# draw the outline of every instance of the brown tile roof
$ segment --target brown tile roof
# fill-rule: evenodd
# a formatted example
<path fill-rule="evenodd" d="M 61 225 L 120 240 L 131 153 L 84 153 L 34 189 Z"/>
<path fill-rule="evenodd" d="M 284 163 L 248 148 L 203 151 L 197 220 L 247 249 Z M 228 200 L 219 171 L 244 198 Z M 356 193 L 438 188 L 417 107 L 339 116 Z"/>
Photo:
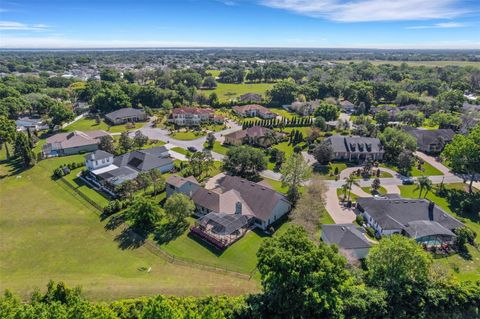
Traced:
<path fill-rule="evenodd" d="M 225 135 L 225 137 L 236 139 L 240 139 L 246 137 L 246 136 L 255 137 L 260 137 L 265 136 L 268 132 L 273 131 L 269 129 L 264 127 L 258 126 L 254 126 L 244 130 L 236 131 L 229 134 Z"/>
<path fill-rule="evenodd" d="M 172 110 L 172 114 L 198 114 L 196 115 L 205 114 L 213 114 L 215 110 L 208 108 L 188 107 L 182 107 L 180 108 L 176 108 Z"/>

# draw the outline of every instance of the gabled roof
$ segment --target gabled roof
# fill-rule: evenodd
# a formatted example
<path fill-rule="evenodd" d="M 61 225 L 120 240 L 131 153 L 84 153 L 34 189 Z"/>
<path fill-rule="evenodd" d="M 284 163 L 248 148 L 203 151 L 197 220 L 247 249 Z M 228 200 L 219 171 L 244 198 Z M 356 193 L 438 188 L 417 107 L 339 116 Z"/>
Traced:
<path fill-rule="evenodd" d="M 179 114 L 190 114 L 194 115 L 209 114 L 213 114 L 214 112 L 214 110 L 210 108 L 189 107 L 188 107 L 179 107 L 181 108 L 176 108 L 172 110 L 172 114 L 178 115 Z"/>
<path fill-rule="evenodd" d="M 88 160 L 100 160 L 108 158 L 113 157 L 113 155 L 105 151 L 101 150 L 97 150 L 84 156 L 85 159 Z"/>
<path fill-rule="evenodd" d="M 182 177 L 178 175 L 174 174 L 172 175 L 170 175 L 167 180 L 167 184 L 169 184 L 177 188 L 181 187 L 186 183 L 193 183 L 197 185 L 199 185 L 198 181 L 192 176 L 186 177 Z"/>
<path fill-rule="evenodd" d="M 166 165 L 173 163 L 172 159 L 169 157 L 160 157 L 157 155 L 153 155 L 145 150 L 141 150 L 128 153 L 114 158 L 114 164 L 119 167 L 127 166 L 138 171 L 148 171 L 154 168 L 159 168 Z"/>
<path fill-rule="evenodd" d="M 427 148 L 431 144 L 437 144 L 441 139 L 445 143 L 450 142 L 455 134 L 454 130 L 448 129 L 424 130 L 411 127 L 407 126 L 408 127 L 403 127 L 404 130 L 415 137 L 417 141 L 418 146 L 421 148 Z"/>
<path fill-rule="evenodd" d="M 121 119 L 127 117 L 142 116 L 146 115 L 144 111 L 140 109 L 128 108 L 123 108 L 106 114 L 106 117 L 112 120 Z"/>
<path fill-rule="evenodd" d="M 225 135 L 225 137 L 227 137 L 235 139 L 240 139 L 248 136 L 251 137 L 261 137 L 265 136 L 269 132 L 273 132 L 273 131 L 267 128 L 260 126 L 255 126 L 242 130 L 241 130 L 233 132 L 229 134 Z"/>
<path fill-rule="evenodd" d="M 325 242 L 329 244 L 337 244 L 341 248 L 345 249 L 349 249 L 370 248 L 371 244 L 354 224 L 333 224 L 331 225 L 322 225 L 322 238 L 324 238 Z"/>
<path fill-rule="evenodd" d="M 252 93 L 247 93 L 245 94 L 244 94 L 239 97 L 239 101 L 246 102 L 258 102 L 262 101 L 263 98 L 262 97 L 260 94 Z"/>
<path fill-rule="evenodd" d="M 427 236 L 441 235 L 448 236 L 456 236 L 453 232 L 447 229 L 437 222 L 433 221 L 426 221 L 423 220 L 419 221 L 413 221 L 408 223 L 404 230 L 406 234 L 410 237 L 415 239 Z"/>
<path fill-rule="evenodd" d="M 404 198 L 394 199 L 370 198 L 362 197 L 357 199 L 357 204 L 375 220 L 383 230 L 394 229 L 404 229 L 409 223 L 417 221 L 434 221 L 446 228 L 452 230 L 464 226 L 462 223 L 434 204 L 424 199 L 408 199 Z"/>
<path fill-rule="evenodd" d="M 274 190 L 254 182 L 235 176 L 226 175 L 218 181 L 219 188 L 225 193 L 232 189 L 238 192 L 242 199 L 244 204 L 243 207 L 249 207 L 255 217 L 261 220 L 268 220 L 278 203 L 282 201 L 288 202 L 285 196 Z"/>
<path fill-rule="evenodd" d="M 235 111 L 242 114 L 252 110 L 256 110 L 264 114 L 275 114 L 272 112 L 267 108 L 261 105 L 255 104 L 248 104 L 250 105 L 236 106 L 233 107 L 234 111 Z"/>
<path fill-rule="evenodd" d="M 327 143 L 331 143 L 330 144 L 335 152 L 356 153 L 379 153 L 383 152 L 383 148 L 379 139 L 377 138 L 354 136 L 348 136 L 334 135 L 326 139 Z"/>
<path fill-rule="evenodd" d="M 53 149 L 63 149 L 98 144 L 98 138 L 105 136 L 110 136 L 107 132 L 100 130 L 96 131 L 88 131 L 86 132 L 76 131 L 56 134 L 46 139 L 45 145 L 51 145 Z"/>

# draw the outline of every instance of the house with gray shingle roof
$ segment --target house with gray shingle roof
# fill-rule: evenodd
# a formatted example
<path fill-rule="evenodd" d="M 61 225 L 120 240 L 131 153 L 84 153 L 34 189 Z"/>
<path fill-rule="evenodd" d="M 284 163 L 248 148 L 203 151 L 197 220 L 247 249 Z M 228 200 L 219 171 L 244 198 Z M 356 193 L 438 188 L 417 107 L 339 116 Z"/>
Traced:
<path fill-rule="evenodd" d="M 328 244 L 334 244 L 338 246 L 341 253 L 345 254 L 346 256 L 355 258 L 356 259 L 362 259 L 366 257 L 371 246 L 372 246 L 363 233 L 362 229 L 352 224 L 333 224 L 329 225 L 322 225 L 322 232 L 321 237 L 322 241 Z"/>
<path fill-rule="evenodd" d="M 115 188 L 128 180 L 135 179 L 139 173 L 156 169 L 162 173 L 166 173 L 174 168 L 174 163 L 172 159 L 169 155 L 168 149 L 163 146 L 159 146 L 148 149 L 138 150 L 115 157 L 114 155 L 104 151 L 98 150 L 85 156 L 85 160 L 88 173 L 86 176 L 89 181 L 113 194 L 116 190 Z"/>
<path fill-rule="evenodd" d="M 327 138 L 324 140 L 332 147 L 334 155 L 334 159 L 339 160 L 362 160 L 366 159 L 379 160 L 383 159 L 384 150 L 379 139 L 377 138 L 354 136 L 347 136 L 335 135 Z"/>
<path fill-rule="evenodd" d="M 387 198 L 370 198 L 357 198 L 357 208 L 364 218 L 368 225 L 372 227 L 379 236 L 395 234 L 402 234 L 414 238 L 419 242 L 428 245 L 439 245 L 452 242 L 454 237 L 453 230 L 464 226 L 464 224 L 433 203 L 425 199 Z"/>
<path fill-rule="evenodd" d="M 180 192 L 190 197 L 196 205 L 196 215 L 201 217 L 212 212 L 230 214 L 240 213 L 248 217 L 251 223 L 264 230 L 291 210 L 291 203 L 287 200 L 285 196 L 266 186 L 261 184 L 249 181 L 240 177 L 227 175 L 218 180 L 218 187 L 214 189 L 210 190 L 201 187 L 195 182 L 188 178 L 184 178 L 173 175 L 167 179 L 167 196 Z"/>
<path fill-rule="evenodd" d="M 42 150 L 42 155 L 45 157 L 49 157 L 70 155 L 94 151 L 98 149 L 98 145 L 102 137 L 111 137 L 108 133 L 99 129 L 98 131 L 88 131 L 86 132 L 76 131 L 56 134 L 47 138 Z"/>
<path fill-rule="evenodd" d="M 446 145 L 451 142 L 455 133 L 452 129 L 442 129 L 430 130 L 420 129 L 412 127 L 407 126 L 402 129 L 410 134 L 414 136 L 417 141 L 417 146 L 420 151 L 427 153 L 437 153 L 441 152 Z"/>
<path fill-rule="evenodd" d="M 133 122 L 146 121 L 148 117 L 147 116 L 144 110 L 131 108 L 123 108 L 112 112 L 105 115 L 106 120 L 114 125 L 124 124 L 129 122 Z"/>

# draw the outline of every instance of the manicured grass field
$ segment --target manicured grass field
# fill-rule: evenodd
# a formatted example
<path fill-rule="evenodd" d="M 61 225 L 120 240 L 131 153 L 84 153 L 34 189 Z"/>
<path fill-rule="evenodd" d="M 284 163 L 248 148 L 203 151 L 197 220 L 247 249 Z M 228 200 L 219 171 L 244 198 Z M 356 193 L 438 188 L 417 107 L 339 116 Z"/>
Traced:
<path fill-rule="evenodd" d="M 469 246 L 469 252 L 472 258 L 470 260 L 465 259 L 458 255 L 455 255 L 443 258 L 437 260 L 449 266 L 453 269 L 459 269 L 459 273 L 453 273 L 461 280 L 480 280 L 480 251 L 476 248 Z M 462 218 L 453 211 L 452 210 L 446 198 L 438 197 L 433 190 L 427 194 L 426 198 L 433 201 L 437 205 L 439 206 L 456 218 L 460 218 L 466 225 L 478 234 L 480 234 L 480 222 L 465 218 Z M 402 197 L 411 198 L 418 198 L 418 191 L 415 191 L 416 185 L 403 185 L 399 186 Z M 445 186 L 450 189 L 454 189 L 465 190 L 467 185 L 459 183 L 460 184 L 449 184 Z M 477 235 L 476 242 L 480 244 L 480 239 Z"/>
<path fill-rule="evenodd" d="M 250 84 L 244 83 L 240 84 L 236 84 L 218 83 L 218 87 L 213 90 L 201 90 L 204 94 L 209 95 L 213 92 L 217 94 L 220 101 L 228 101 L 239 97 L 244 94 L 249 93 L 256 93 L 265 96 L 266 91 L 271 88 L 275 84 L 271 83 L 256 83 Z"/>
<path fill-rule="evenodd" d="M 206 135 L 206 133 L 202 131 L 177 131 L 179 132 L 175 132 L 170 135 L 173 138 L 179 140 L 193 140 L 199 138 L 200 138 Z"/>
<path fill-rule="evenodd" d="M 423 165 L 422 163 L 422 169 L 424 170 L 420 170 L 415 166 L 411 169 L 410 174 L 410 175 L 414 177 L 423 176 L 436 176 L 443 175 L 443 173 L 434 167 L 430 164 L 426 162 L 425 161 Z M 398 168 L 395 166 L 387 163 L 383 163 L 379 165 L 381 166 L 379 167 L 384 167 L 392 169 L 398 172 Z M 387 177 L 392 177 L 389 173 L 390 176 Z"/>
<path fill-rule="evenodd" d="M 301 117 L 296 114 L 288 111 L 283 108 L 269 108 L 270 111 L 275 113 L 278 115 L 282 116 L 283 118 L 290 119 L 294 117 Z"/>
<path fill-rule="evenodd" d="M 224 146 L 224 145 L 217 141 L 215 141 L 212 149 L 210 150 L 212 151 L 221 154 L 226 155 L 227 151 L 228 153 L 229 148 L 228 146 Z M 206 144 L 203 146 L 206 147 Z"/>
<path fill-rule="evenodd" d="M 70 132 L 75 130 L 84 131 L 100 130 L 104 130 L 111 133 L 120 133 L 129 130 L 133 130 L 141 128 L 146 122 L 139 122 L 135 123 L 134 127 L 128 129 L 126 125 L 120 125 L 110 126 L 102 120 L 98 125 L 94 119 L 82 118 L 76 122 L 71 125 L 66 127 L 64 130 Z"/>
<path fill-rule="evenodd" d="M 387 192 L 385 188 L 381 186 L 379 186 L 381 187 L 377 190 L 380 195 L 385 195 Z M 367 186 L 368 187 L 361 187 L 361 189 L 367 193 L 372 194 L 373 194 L 372 191 L 371 187 Z"/>
<path fill-rule="evenodd" d="M 108 300 L 158 294 L 195 295 L 226 294 L 242 294 L 258 290 L 258 283 L 253 280 L 249 281 L 228 275 L 170 263 L 142 247 L 135 249 L 120 249 L 114 238 L 120 235 L 119 231 L 107 231 L 92 207 L 74 195 L 73 191 L 52 180 L 51 173 L 59 164 L 80 161 L 84 158 L 80 155 L 41 161 L 34 168 L 0 180 L 0 290 L 10 289 L 25 298 L 32 293 L 35 287 L 44 287 L 49 280 L 64 281 L 70 286 L 80 285 L 88 298 L 92 300 Z M 7 173 L 12 170 L 4 162 L 0 165 L 2 173 Z M 144 271 L 150 267 L 151 272 Z"/>
<path fill-rule="evenodd" d="M 340 188 L 339 188 L 335 191 L 337 192 L 337 196 L 340 201 L 344 198 L 344 194 L 342 189 Z M 350 200 L 355 202 L 358 197 L 357 195 L 352 192 L 350 192 Z M 345 198 L 348 198 L 348 193 L 347 191 L 347 197 Z"/>

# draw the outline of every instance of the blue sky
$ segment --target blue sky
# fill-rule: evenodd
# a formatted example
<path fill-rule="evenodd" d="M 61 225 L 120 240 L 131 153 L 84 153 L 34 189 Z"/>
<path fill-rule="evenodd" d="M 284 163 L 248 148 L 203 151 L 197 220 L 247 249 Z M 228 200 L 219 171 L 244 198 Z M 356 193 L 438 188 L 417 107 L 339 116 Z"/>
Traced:
<path fill-rule="evenodd" d="M 359 48 L 471 48 L 480 49 L 480 0 L 49 0 L 0 0 L 0 48 L 56 48 L 159 47 L 247 46 L 260 47 L 336 47 Z"/>

